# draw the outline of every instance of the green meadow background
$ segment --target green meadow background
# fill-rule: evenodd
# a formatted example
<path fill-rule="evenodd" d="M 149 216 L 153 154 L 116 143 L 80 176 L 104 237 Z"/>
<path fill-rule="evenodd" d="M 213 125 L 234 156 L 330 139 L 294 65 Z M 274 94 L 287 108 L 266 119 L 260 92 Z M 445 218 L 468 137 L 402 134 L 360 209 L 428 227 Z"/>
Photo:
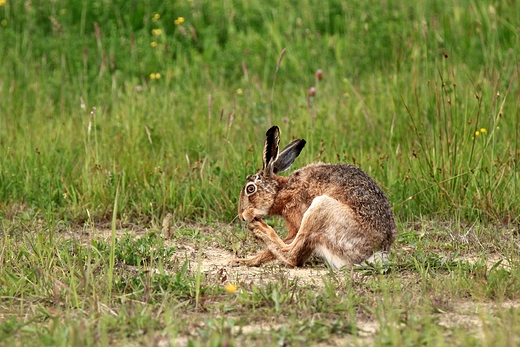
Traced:
<path fill-rule="evenodd" d="M 283 143 L 300 136 L 309 142 L 294 168 L 316 161 L 355 163 L 375 178 L 388 194 L 398 218 L 407 219 L 423 216 L 518 223 L 519 195 L 519 92 L 520 11 L 515 1 L 483 1 L 469 0 L 404 2 L 400 1 L 118 1 L 3 1 L 0 11 L 0 203 L 3 209 L 16 203 L 76 223 L 91 218 L 102 220 L 111 217 L 117 190 L 120 198 L 117 214 L 123 220 L 145 222 L 171 212 L 177 220 L 207 218 L 226 221 L 234 219 L 238 192 L 246 175 L 260 168 L 264 133 L 273 123 L 281 127 Z M 314 74 L 319 68 L 324 75 L 320 81 Z M 311 87 L 317 89 L 314 96 L 308 95 Z"/>

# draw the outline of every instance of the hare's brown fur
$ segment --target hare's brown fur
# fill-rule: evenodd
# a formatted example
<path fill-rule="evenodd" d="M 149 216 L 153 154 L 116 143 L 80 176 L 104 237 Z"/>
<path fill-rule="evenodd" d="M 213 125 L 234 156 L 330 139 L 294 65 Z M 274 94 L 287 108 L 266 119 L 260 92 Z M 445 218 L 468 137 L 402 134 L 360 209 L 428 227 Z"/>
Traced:
<path fill-rule="evenodd" d="M 269 143 L 269 132 L 264 153 L 264 169 L 255 175 L 249 176 L 240 197 L 239 208 L 239 217 L 249 222 L 249 229 L 267 245 L 268 249 L 252 258 L 244 261 L 254 266 L 275 259 L 292 266 L 300 266 L 312 253 L 324 257 L 333 267 L 351 266 L 362 262 L 377 252 L 388 252 L 396 236 L 396 227 L 393 215 L 388 199 L 373 179 L 356 166 L 345 164 L 334 164 L 314 163 L 294 172 L 288 177 L 279 176 L 275 172 L 282 171 L 290 166 L 305 144 L 304 140 L 296 140 L 280 153 L 281 158 L 277 158 L 278 130 L 273 127 L 269 131 L 274 131 L 274 143 Z M 281 215 L 287 224 L 288 232 L 286 240 L 281 240 L 274 230 L 260 219 L 266 215 Z M 248 186 L 255 193 L 247 193 Z M 282 166 L 282 170 L 277 170 L 276 165 Z"/>

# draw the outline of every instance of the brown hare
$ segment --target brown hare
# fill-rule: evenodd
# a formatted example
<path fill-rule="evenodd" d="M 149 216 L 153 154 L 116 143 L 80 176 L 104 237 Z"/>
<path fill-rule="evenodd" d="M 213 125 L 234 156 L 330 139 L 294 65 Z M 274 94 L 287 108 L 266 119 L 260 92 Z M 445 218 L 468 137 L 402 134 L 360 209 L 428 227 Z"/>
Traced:
<path fill-rule="evenodd" d="M 305 140 L 299 139 L 293 141 L 279 153 L 279 128 L 274 126 L 267 131 L 263 157 L 263 169 L 254 175 L 249 176 L 240 194 L 238 213 L 240 219 L 249 222 L 248 227 L 254 235 L 266 244 L 267 249 L 251 258 L 237 260 L 249 265 L 256 266 L 275 259 L 289 266 L 300 266 L 313 254 L 322 257 L 334 268 L 351 267 L 379 254 L 386 255 L 395 239 L 397 231 L 392 210 L 387 197 L 372 178 L 359 168 L 348 164 L 336 164 L 314 163 L 295 171 L 287 177 L 277 175 L 290 167 L 305 145 Z M 287 223 L 288 235 L 283 241 L 273 229 L 261 219 L 268 215 L 281 215 Z"/>

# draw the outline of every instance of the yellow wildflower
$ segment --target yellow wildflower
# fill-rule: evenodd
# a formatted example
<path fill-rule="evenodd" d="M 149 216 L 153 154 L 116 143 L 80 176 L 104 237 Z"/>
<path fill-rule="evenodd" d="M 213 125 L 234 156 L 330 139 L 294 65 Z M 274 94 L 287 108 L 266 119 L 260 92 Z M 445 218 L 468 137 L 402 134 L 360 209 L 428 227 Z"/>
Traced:
<path fill-rule="evenodd" d="M 238 291 L 238 286 L 234 284 L 232 284 L 228 282 L 229 283 L 226 283 L 224 287 L 225 287 L 226 292 L 230 293 L 228 294 L 233 294 Z"/>
<path fill-rule="evenodd" d="M 159 73 L 151 73 L 150 75 L 150 79 L 154 80 L 155 79 L 159 79 L 161 78 L 161 74 Z"/>
<path fill-rule="evenodd" d="M 480 134 L 481 133 L 477 130 L 477 132 L 476 130 L 474 134 L 476 135 L 474 136 L 479 136 Z"/>
<path fill-rule="evenodd" d="M 152 18 L 152 21 L 155 22 L 160 19 L 160 15 L 156 13 Z"/>
<path fill-rule="evenodd" d="M 480 131 L 483 135 L 484 134 L 487 132 L 486 128 L 481 128 Z"/>
<path fill-rule="evenodd" d="M 162 30 L 160 29 L 153 29 L 152 31 L 152 35 L 155 36 L 160 36 L 162 34 Z"/>
<path fill-rule="evenodd" d="M 243 90 L 240 88 L 238 88 L 236 92 L 238 95 L 242 95 L 243 94 Z"/>
<path fill-rule="evenodd" d="M 0 7 L 3 6 L 5 6 L 7 1 L 5 0 L 0 0 Z"/>
<path fill-rule="evenodd" d="M 150 43 L 151 47 L 157 47 L 158 43 L 157 45 L 157 42 L 154 41 Z"/>
<path fill-rule="evenodd" d="M 182 23 L 186 20 L 182 17 L 178 17 L 175 21 L 174 19 L 174 24 L 177 25 L 183 24 Z"/>

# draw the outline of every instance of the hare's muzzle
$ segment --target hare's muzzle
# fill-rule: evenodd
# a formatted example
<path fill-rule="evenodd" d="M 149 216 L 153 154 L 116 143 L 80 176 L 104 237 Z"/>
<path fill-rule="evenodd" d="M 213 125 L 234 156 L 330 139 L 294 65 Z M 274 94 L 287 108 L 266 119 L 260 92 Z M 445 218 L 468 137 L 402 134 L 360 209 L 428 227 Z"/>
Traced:
<path fill-rule="evenodd" d="M 245 209 L 245 210 L 239 212 L 239 217 L 241 221 L 251 222 L 252 221 L 258 218 L 254 210 L 249 209 Z"/>

